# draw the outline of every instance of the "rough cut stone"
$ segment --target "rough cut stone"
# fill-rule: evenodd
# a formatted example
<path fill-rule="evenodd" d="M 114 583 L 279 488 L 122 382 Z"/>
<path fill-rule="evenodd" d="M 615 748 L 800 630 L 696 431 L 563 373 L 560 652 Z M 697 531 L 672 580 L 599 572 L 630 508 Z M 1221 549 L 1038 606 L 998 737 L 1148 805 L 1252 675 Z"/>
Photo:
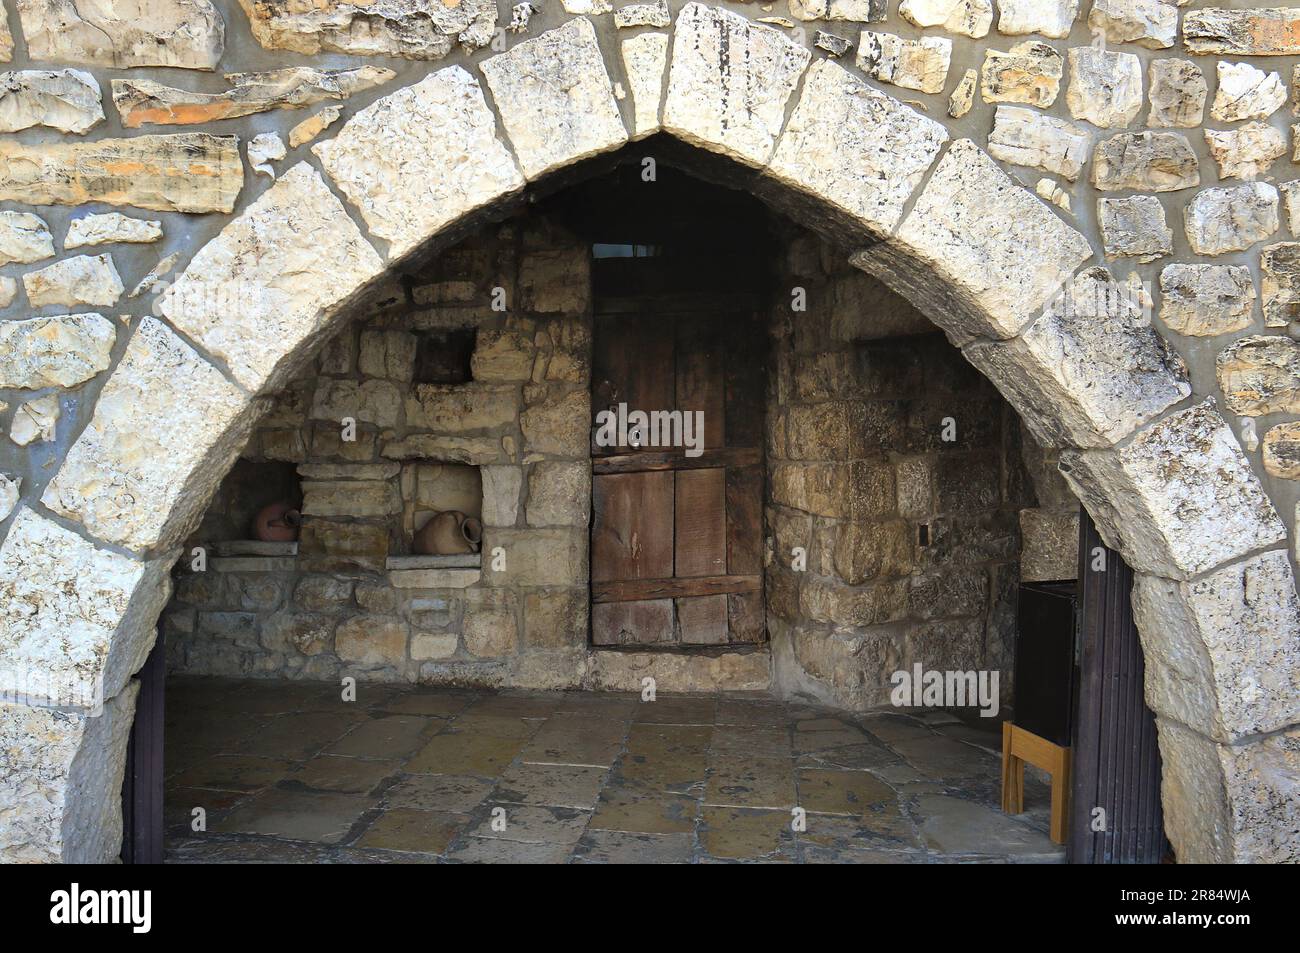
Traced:
<path fill-rule="evenodd" d="M 1066 38 L 1078 14 L 1080 0 L 999 0 L 998 6 L 1000 14 L 998 25 L 999 32 L 1010 35 L 1037 33 L 1056 39 Z"/>
<path fill-rule="evenodd" d="M 11 62 L 14 46 L 12 33 L 8 21 L 8 10 L 0 10 L 0 62 Z"/>
<path fill-rule="evenodd" d="M 117 213 L 89 214 L 88 216 L 71 221 L 64 243 L 65 250 L 86 246 L 94 246 L 113 243 L 152 243 L 162 238 L 163 232 L 161 222 L 131 218 Z"/>
<path fill-rule="evenodd" d="M 857 66 L 872 78 L 905 88 L 934 94 L 941 92 L 945 86 L 952 52 L 952 40 L 945 38 L 925 36 L 915 40 L 901 38 L 893 34 L 863 31 L 860 37 L 856 57 Z"/>
<path fill-rule="evenodd" d="M 84 143 L 25 144 L 10 140 L 0 140 L 0 200 L 37 204 L 79 205 L 96 202 L 165 211 L 193 212 L 231 212 L 243 183 L 243 169 L 236 136 L 217 137 L 200 132 L 174 135 L 140 136 L 124 139 L 105 139 Z"/>
<path fill-rule="evenodd" d="M 999 104 L 995 110 L 994 125 L 988 141 L 988 151 L 994 157 L 1013 164 L 1033 167 L 1062 176 L 1071 181 L 1077 180 L 1088 157 L 1090 136 L 1088 132 L 1063 120 L 1028 109 Z"/>
<path fill-rule="evenodd" d="M 1015 184 L 993 161 L 968 140 L 958 140 L 942 158 L 894 240 L 853 256 L 852 263 L 880 277 L 909 299 L 925 314 L 933 315 L 958 339 L 980 336 L 1003 338 L 1015 336 L 1062 286 L 1079 265 L 1093 255 L 1089 243 L 1032 194 Z M 1016 222 L 1015 231 L 1007 231 L 1005 222 Z M 1025 268 L 1026 260 L 1033 260 L 1037 267 Z"/>
<path fill-rule="evenodd" d="M 1066 99 L 1071 115 L 1103 128 L 1122 127 L 1131 123 L 1141 109 L 1143 98 L 1143 82 L 1141 61 L 1134 54 L 1113 52 L 1087 47 L 1076 47 L 1069 50 L 1069 80 Z"/>
<path fill-rule="evenodd" d="M 109 254 L 97 256 L 78 256 L 61 260 L 42 269 L 23 274 L 23 284 L 30 304 L 35 307 L 50 305 L 81 306 L 112 306 L 122 295 L 124 287 Z"/>
<path fill-rule="evenodd" d="M 1217 378 L 1228 409 L 1237 415 L 1254 417 L 1275 413 L 1300 414 L 1300 343 L 1285 336 L 1257 336 L 1240 338 L 1220 352 L 1216 359 Z"/>
<path fill-rule="evenodd" d="M 248 143 L 247 154 L 250 167 L 257 173 L 273 179 L 277 176 L 272 163 L 283 159 L 287 154 L 286 146 L 278 133 L 270 132 L 256 135 Z"/>
<path fill-rule="evenodd" d="M 826 53 L 831 58 L 838 58 L 846 54 L 853 46 L 853 42 L 839 35 L 818 30 L 814 34 L 814 46 Z"/>
<path fill-rule="evenodd" d="M 1260 119 L 1268 117 L 1285 103 L 1287 94 L 1278 72 L 1266 73 L 1249 64 L 1219 62 L 1217 66 L 1218 86 L 1211 108 L 1212 117 L 1221 122 L 1232 122 L 1249 119 Z"/>
<path fill-rule="evenodd" d="M 1146 700 L 1155 712 L 1175 719 L 1220 742 L 1234 742 L 1247 735 L 1272 732 L 1300 721 L 1300 600 L 1285 552 L 1273 551 L 1229 567 L 1194 582 L 1177 582 L 1140 575 L 1133 586 L 1133 605 L 1146 656 Z"/>
<path fill-rule="evenodd" d="M 10 439 L 19 446 L 26 446 L 35 441 L 48 442 L 55 438 L 57 425 L 60 415 L 60 403 L 57 395 L 49 395 L 25 402 L 16 410 L 11 424 Z"/>
<path fill-rule="evenodd" d="M 1035 193 L 1045 200 L 1049 201 L 1068 212 L 1072 212 L 1070 193 L 1053 180 L 1048 178 L 1042 178 L 1035 184 Z"/>
<path fill-rule="evenodd" d="M 1019 515 L 1022 544 L 1020 558 L 1022 582 L 1050 582 L 1073 578 L 1077 574 L 1079 523 L 1078 506 L 1060 513 L 1039 508 L 1020 510 Z"/>
<path fill-rule="evenodd" d="M 396 385 L 388 381 L 370 380 L 359 382 L 348 380 L 324 381 L 316 388 L 310 413 L 312 419 L 339 422 L 347 418 L 381 427 L 392 427 L 396 425 L 401 404 L 401 392 Z"/>
<path fill-rule="evenodd" d="M 1110 446 L 1192 393 L 1186 370 L 1180 358 L 1151 327 L 1140 303 L 1103 268 L 1091 268 L 1074 279 L 1069 286 L 1020 337 L 1003 343 L 982 342 L 965 349 L 966 356 L 992 380 L 1021 415 L 1040 446 Z"/>
<path fill-rule="evenodd" d="M 341 115 L 341 109 L 337 106 L 331 106 L 323 109 L 306 119 L 298 123 L 290 129 L 288 140 L 289 148 L 296 148 L 314 139 L 322 132 L 339 119 Z"/>
<path fill-rule="evenodd" d="M 812 54 L 772 28 L 758 26 L 730 11 L 691 2 L 681 10 L 676 26 L 663 120 L 664 129 L 710 151 L 722 152 L 751 165 L 763 165 L 771 155 L 784 120 L 786 105 Z"/>
<path fill-rule="evenodd" d="M 406 661 L 408 629 L 406 623 L 397 618 L 374 615 L 361 615 L 345 621 L 338 626 L 335 633 L 335 652 L 341 660 L 365 668 L 399 667 Z"/>
<path fill-rule="evenodd" d="M 446 225 L 492 201 L 522 189 L 524 181 L 504 144 L 496 136 L 495 119 L 477 82 L 463 68 L 456 66 L 438 71 L 417 84 L 399 90 L 354 115 L 335 137 L 313 147 L 327 173 L 360 211 L 372 233 L 390 241 L 390 257 L 400 257 L 440 231 Z"/>
<path fill-rule="evenodd" d="M 1244 266 L 1196 264 L 1170 264 L 1162 270 L 1160 280 L 1162 296 L 1160 318 L 1169 328 L 1177 333 L 1193 336 L 1212 336 L 1242 330 L 1250 325 L 1256 293 L 1250 270 Z"/>
<path fill-rule="evenodd" d="M 156 616 L 170 595 L 166 559 L 145 561 L 104 550 L 25 507 L 20 510 L 0 551 L 0 676 L 0 693 L 88 711 L 119 692 L 143 662 L 153 643 Z"/>
<path fill-rule="evenodd" d="M 1173 46 L 1177 36 L 1179 0 L 1095 0 L 1087 21 L 1095 36 L 1099 31 L 1111 43 L 1132 43 L 1150 49 L 1165 49 Z"/>
<path fill-rule="evenodd" d="M 83 134 L 104 120 L 99 84 L 91 74 L 74 68 L 59 71 L 27 70 L 0 74 L 0 132 L 9 133 L 37 126 L 44 126 L 70 133 Z"/>
<path fill-rule="evenodd" d="M 262 72 L 227 74 L 225 78 L 234 88 L 218 93 L 203 93 L 180 89 L 145 79 L 113 79 L 112 98 L 126 128 L 137 128 L 143 124 L 191 125 L 238 117 L 280 108 L 301 108 L 329 100 L 343 100 L 355 93 L 386 83 L 396 75 L 392 70 L 366 66 L 357 69 L 325 70 L 306 67 L 292 67 Z"/>
<path fill-rule="evenodd" d="M 808 191 L 846 211 L 878 233 L 889 234 L 901 218 L 904 205 L 932 164 L 948 136 L 943 127 L 866 84 L 840 65 L 821 59 L 810 68 L 800 97 L 769 166 L 770 174 L 798 189 Z"/>
<path fill-rule="evenodd" d="M 1295 55 L 1300 52 L 1300 43 L 1296 39 L 1300 32 L 1300 10 L 1274 7 L 1259 9 L 1235 9 L 1215 8 L 1187 11 L 1183 25 L 1184 43 L 1190 53 L 1247 56 L 1274 55 Z"/>
<path fill-rule="evenodd" d="M 554 169 L 620 146 L 628 139 L 615 101 L 612 86 L 590 21 L 581 17 L 479 63 L 500 114 L 503 125 L 526 177 L 533 179 Z M 679 17 L 679 38 L 689 8 Z"/>
<path fill-rule="evenodd" d="M 320 53 L 393 56 L 417 60 L 442 59 L 458 39 L 468 51 L 484 47 L 492 40 L 498 16 L 496 0 L 464 0 L 450 5 L 439 0 L 315 0 L 307 5 L 290 0 L 240 0 L 255 39 L 266 49 L 281 49 L 309 55 Z"/>
<path fill-rule="evenodd" d="M 1197 254 L 1214 255 L 1243 250 L 1273 234 L 1279 226 L 1277 189 L 1267 183 L 1256 182 L 1237 186 L 1204 189 L 1184 208 L 1184 224 L 1192 250 Z"/>
<path fill-rule="evenodd" d="M 1218 165 L 1221 179 L 1235 178 L 1252 179 L 1265 174 L 1276 159 L 1286 153 L 1286 141 L 1283 133 L 1263 122 L 1252 122 L 1230 130 L 1205 130 L 1204 134 L 1212 157 Z"/>
<path fill-rule="evenodd" d="M 224 49 L 224 21 L 210 0 L 101 0 L 95 3 L 75 3 L 68 0 L 15 0 L 31 59 L 80 63 L 119 68 L 154 66 L 214 70 Z"/>
<path fill-rule="evenodd" d="M 293 167 L 194 256 L 188 268 L 158 300 L 159 313 L 209 351 L 226 361 L 237 381 L 252 392 L 277 387 L 302 352 L 313 347 L 334 311 L 383 267 L 380 259 L 318 175 L 305 161 Z"/>
<path fill-rule="evenodd" d="M 978 73 L 975 69 L 971 68 L 966 70 L 950 95 L 947 112 L 951 118 L 960 118 L 967 114 L 972 107 L 979 77 Z"/>
<path fill-rule="evenodd" d="M 655 0 L 655 2 L 630 4 L 615 11 L 615 26 L 619 29 L 646 26 L 660 28 L 668 27 L 671 23 L 672 16 L 667 0 Z"/>
<path fill-rule="evenodd" d="M 1280 184 L 1279 188 L 1285 205 L 1289 228 L 1293 237 L 1300 237 L 1300 179 Z"/>
<path fill-rule="evenodd" d="M 920 27 L 940 26 L 947 31 L 979 39 L 988 34 L 992 21 L 993 9 L 991 0 L 903 0 L 899 8 L 900 15 L 909 22 Z"/>
<path fill-rule="evenodd" d="M 1179 133 L 1142 132 L 1118 134 L 1100 142 L 1094 152 L 1093 181 L 1096 188 L 1102 191 L 1141 191 L 1170 192 L 1200 185 L 1199 164 L 1197 158 L 1185 136 Z"/>
<path fill-rule="evenodd" d="M 1107 257 L 1134 257 L 1144 263 L 1172 253 L 1172 231 L 1167 225 L 1163 206 L 1155 196 L 1132 196 L 1118 199 L 1103 198 L 1098 200 L 1098 225 L 1102 232 L 1103 244 Z"/>
<path fill-rule="evenodd" d="M 981 95 L 985 102 L 1024 104 L 1044 108 L 1053 104 L 1057 97 L 1064 68 L 1064 59 L 1054 47 L 1039 41 L 1029 40 L 1012 47 L 1010 51 L 986 50 L 981 72 Z"/>
<path fill-rule="evenodd" d="M 529 478 L 529 491 L 526 515 L 529 526 L 587 525 L 590 508 L 591 482 L 591 467 L 583 462 L 545 461 L 534 465 Z"/>
<path fill-rule="evenodd" d="M 1106 544 L 1119 551 L 1134 570 L 1179 580 L 1211 570 L 1225 562 L 1283 541 L 1287 533 L 1233 434 L 1215 408 L 1213 399 L 1167 417 L 1139 434 L 1125 447 L 1111 451 L 1063 451 L 1059 468 L 1096 522 Z"/>
<path fill-rule="evenodd" d="M 669 38 L 666 34 L 654 33 L 644 33 L 621 41 L 621 53 L 625 72 L 633 99 L 633 138 L 640 138 L 658 131 L 660 124 L 659 114 L 662 96 L 664 73 L 667 67 Z"/>
<path fill-rule="evenodd" d="M 36 214 L 5 210 L 0 212 L 0 265 L 12 263 L 31 263 L 54 256 L 53 238 L 45 221 Z"/>
<path fill-rule="evenodd" d="M 16 296 L 17 292 L 17 283 L 16 279 L 6 276 L 0 276 L 0 308 L 8 307 L 12 303 Z"/>
<path fill-rule="evenodd" d="M 1300 322 L 1300 243 L 1280 243 L 1264 247 L 1260 256 L 1261 281 L 1265 327 L 1285 328 Z"/>
<path fill-rule="evenodd" d="M 159 321 L 145 317 L 133 335 L 121 361 L 105 385 L 91 419 L 43 494 L 42 502 L 56 513 L 81 522 L 95 537 L 139 552 L 176 543 L 198 520 L 214 490 L 245 443 L 253 414 L 248 398 Z"/>
<path fill-rule="evenodd" d="M 482 487 L 482 520 L 486 527 L 513 527 L 517 520 L 523 477 L 523 470 L 516 466 L 485 466 L 480 468 Z"/>
<path fill-rule="evenodd" d="M 107 368 L 116 334 L 114 323 L 97 313 L 79 314 L 0 322 L 0 388 L 37 389 L 48 387 L 71 387 L 88 380 Z"/>
<path fill-rule="evenodd" d="M 1203 123 L 1205 102 L 1208 94 L 1208 86 L 1203 73 L 1197 65 L 1186 60 L 1170 58 L 1152 60 L 1148 69 L 1150 107 L 1148 125 L 1155 127 L 1195 128 Z"/>
<path fill-rule="evenodd" d="M 7 520 L 20 498 L 22 479 L 11 477 L 6 474 L 0 474 L 0 521 Z"/>
<path fill-rule="evenodd" d="M 1271 427 L 1265 434 L 1262 441 L 1262 458 L 1266 472 L 1281 479 L 1300 480 L 1300 421 L 1290 421 Z"/>
<path fill-rule="evenodd" d="M 860 22 L 880 22 L 887 18 L 887 0 L 790 0 L 789 7 L 791 14 L 795 19 L 803 21 L 822 20 Z"/>

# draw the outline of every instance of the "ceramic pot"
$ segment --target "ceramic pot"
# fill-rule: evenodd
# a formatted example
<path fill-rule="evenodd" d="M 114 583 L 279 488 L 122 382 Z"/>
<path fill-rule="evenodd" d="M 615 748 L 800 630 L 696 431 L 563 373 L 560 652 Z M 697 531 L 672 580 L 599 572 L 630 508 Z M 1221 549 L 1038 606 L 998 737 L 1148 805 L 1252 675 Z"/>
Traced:
<path fill-rule="evenodd" d="M 423 555 L 459 555 L 475 553 L 481 544 L 482 527 L 479 521 L 458 511 L 444 511 L 435 514 L 415 536 L 413 542 L 413 552 Z"/>
<path fill-rule="evenodd" d="M 268 505 L 258 512 L 253 523 L 253 535 L 258 540 L 268 542 L 289 542 L 297 540 L 301 521 L 301 514 L 288 501 L 280 501 Z"/>

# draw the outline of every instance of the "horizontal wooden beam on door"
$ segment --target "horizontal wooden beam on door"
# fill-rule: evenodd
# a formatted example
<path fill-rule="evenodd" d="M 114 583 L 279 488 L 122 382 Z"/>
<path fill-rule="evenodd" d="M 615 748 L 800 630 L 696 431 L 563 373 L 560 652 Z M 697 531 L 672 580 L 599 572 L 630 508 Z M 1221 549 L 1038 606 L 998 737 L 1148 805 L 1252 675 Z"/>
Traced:
<path fill-rule="evenodd" d="M 753 592 L 762 590 L 762 575 L 727 575 L 599 582 L 594 582 L 592 586 L 592 602 L 601 603 L 633 601 Z"/>
<path fill-rule="evenodd" d="M 704 451 L 698 457 L 688 457 L 681 451 L 639 452 L 592 458 L 592 472 L 597 475 L 605 474 L 662 470 L 676 470 L 752 466 L 762 462 L 761 448 L 726 448 Z"/>

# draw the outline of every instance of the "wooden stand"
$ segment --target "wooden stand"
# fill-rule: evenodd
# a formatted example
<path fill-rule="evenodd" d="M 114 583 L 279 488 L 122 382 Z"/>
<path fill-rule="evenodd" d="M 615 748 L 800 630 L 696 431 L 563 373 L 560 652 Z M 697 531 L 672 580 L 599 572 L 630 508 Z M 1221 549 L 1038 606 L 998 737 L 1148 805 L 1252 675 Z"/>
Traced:
<path fill-rule="evenodd" d="M 1051 803 L 1050 836 L 1054 843 L 1063 844 L 1066 838 L 1070 782 L 1070 748 L 1057 745 L 1007 721 L 1003 723 L 1002 771 L 1002 811 L 1008 814 L 1019 814 L 1023 812 L 1024 764 L 1027 762 L 1051 774 Z"/>

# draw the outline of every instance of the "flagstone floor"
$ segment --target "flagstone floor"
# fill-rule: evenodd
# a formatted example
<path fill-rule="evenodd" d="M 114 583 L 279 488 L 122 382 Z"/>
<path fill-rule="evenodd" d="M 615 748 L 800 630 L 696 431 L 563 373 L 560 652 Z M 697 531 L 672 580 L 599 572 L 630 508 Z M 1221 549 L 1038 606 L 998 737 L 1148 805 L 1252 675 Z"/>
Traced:
<path fill-rule="evenodd" d="M 760 697 L 667 697 L 644 703 L 635 695 L 583 693 L 489 693 L 397 686 L 358 685 L 358 701 L 344 702 L 333 684 L 185 677 L 167 683 L 167 862 L 392 862 L 659 863 L 770 862 L 829 863 L 1060 862 L 1064 855 L 1047 837 L 1048 788 L 1027 777 L 1026 814 L 1012 818 L 999 813 L 998 724 L 964 722 L 945 712 L 848 714 Z"/>

